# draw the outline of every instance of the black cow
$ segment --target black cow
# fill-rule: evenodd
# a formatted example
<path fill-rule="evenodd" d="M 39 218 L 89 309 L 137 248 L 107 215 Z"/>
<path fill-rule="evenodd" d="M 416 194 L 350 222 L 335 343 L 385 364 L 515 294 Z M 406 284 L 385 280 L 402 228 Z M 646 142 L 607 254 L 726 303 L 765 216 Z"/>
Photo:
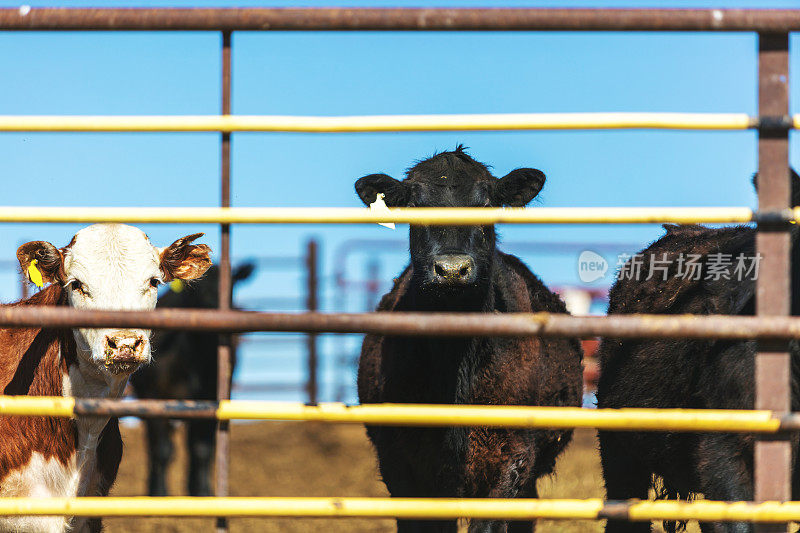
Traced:
<path fill-rule="evenodd" d="M 754 363 L 757 344 L 753 341 L 705 340 L 642 340 L 605 338 L 599 349 L 601 372 L 597 394 L 599 407 L 687 408 L 754 409 Z M 755 258 L 755 229 L 750 227 L 709 228 L 698 225 L 665 225 L 666 234 L 641 253 L 642 266 L 638 281 L 630 276 L 632 263 L 628 263 L 625 278 L 617 281 L 610 294 L 609 314 L 639 313 L 753 315 L 755 308 L 755 260 L 743 261 L 743 270 L 737 273 L 738 257 Z M 629 433 L 599 432 L 600 448 L 608 499 L 647 498 L 651 486 L 660 498 L 689 498 L 702 493 L 708 500 L 753 500 L 753 436 L 744 434 L 688 433 Z M 792 315 L 800 314 L 800 300 L 797 291 L 800 286 L 800 247 L 794 245 L 792 253 Z M 794 340 L 791 344 L 792 362 L 792 410 L 800 410 L 799 379 L 800 346 Z M 744 523 L 701 523 L 702 531 L 752 531 L 752 525 Z M 651 524 L 609 521 L 605 531 L 648 532 Z M 792 199 L 794 205 L 800 205 L 800 178 L 792 171 Z M 701 266 L 700 274 L 687 275 L 689 254 L 699 256 L 692 261 Z M 717 275 L 721 259 L 729 259 L 728 279 Z M 655 275 L 647 281 L 653 260 L 668 266 L 668 271 L 654 270 Z M 793 493 L 797 498 L 800 479 L 796 468 L 793 475 Z M 666 528 L 674 530 L 676 523 L 667 523 Z M 792 241 L 796 240 L 798 231 L 792 230 Z M 793 452 L 797 456 L 797 438 Z"/>
<path fill-rule="evenodd" d="M 153 363 L 134 374 L 130 382 L 138 398 L 161 399 L 183 399 L 214 400 L 217 394 L 217 371 L 218 335 L 213 332 L 162 331 L 155 332 L 152 341 Z M 188 493 L 193 496 L 207 496 L 213 494 L 210 481 L 214 450 L 216 421 L 204 419 L 187 420 L 187 444 L 189 460 Z M 154 418 L 146 420 L 149 458 L 149 495 L 167 496 L 166 475 L 167 467 L 173 453 L 172 428 L 169 419 Z M 219 304 L 219 269 L 215 266 L 208 270 L 205 277 L 193 284 L 176 286 L 158 299 L 157 308 L 217 308 Z M 254 265 L 247 263 L 236 268 L 232 274 L 233 283 L 247 279 L 255 269 Z"/>
<path fill-rule="evenodd" d="M 358 375 L 358 392 L 361 403 L 400 403 L 580 406 L 582 350 L 577 339 L 511 338 L 423 338 L 367 335 L 363 342 Z M 478 428 L 419 428 L 367 426 L 367 432 L 376 449 L 382 478 L 393 497 L 537 497 L 536 479 L 553 471 L 556 458 L 571 439 L 571 430 L 543 431 Z M 410 263 L 379 304 L 378 311 L 469 312 L 495 313 L 544 311 L 566 313 L 565 305 L 516 257 L 497 251 L 494 226 L 414 226 L 410 227 Z M 524 206 L 537 195 L 546 180 L 543 172 L 528 168 L 516 169 L 499 180 L 459 146 L 455 151 L 440 153 L 411 167 L 402 182 L 380 173 L 358 179 L 354 188 L 366 205 L 375 201 L 377 193 L 384 193 L 387 206 L 452 207 Z M 475 521 L 470 524 L 470 532 L 509 531 L 533 531 L 533 522 Z M 456 531 L 456 521 L 398 520 L 398 531 Z"/>

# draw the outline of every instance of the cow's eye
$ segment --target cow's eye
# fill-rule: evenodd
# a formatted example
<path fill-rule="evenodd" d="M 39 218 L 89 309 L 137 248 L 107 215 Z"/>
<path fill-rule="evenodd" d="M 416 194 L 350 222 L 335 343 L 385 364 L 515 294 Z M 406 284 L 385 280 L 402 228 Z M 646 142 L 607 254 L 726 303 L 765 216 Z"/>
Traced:
<path fill-rule="evenodd" d="M 149 283 L 151 287 L 158 287 L 160 283 L 160 281 L 159 279 L 154 277 L 150 279 Z"/>
<path fill-rule="evenodd" d="M 72 290 L 76 291 L 80 293 L 85 296 L 88 296 L 89 294 L 85 287 L 83 283 L 76 279 L 71 282 L 71 284 Z"/>

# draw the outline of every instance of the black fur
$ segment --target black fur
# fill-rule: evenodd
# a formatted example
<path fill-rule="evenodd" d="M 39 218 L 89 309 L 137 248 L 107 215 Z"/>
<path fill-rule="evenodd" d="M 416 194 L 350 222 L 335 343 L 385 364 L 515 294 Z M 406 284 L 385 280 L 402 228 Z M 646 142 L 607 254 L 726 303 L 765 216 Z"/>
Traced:
<path fill-rule="evenodd" d="M 152 340 L 153 354 L 153 363 L 132 375 L 131 384 L 139 398 L 160 399 L 186 399 L 215 400 L 217 396 L 217 358 L 219 342 L 218 333 L 167 331 L 160 330 L 155 333 Z M 211 473 L 214 454 L 216 420 L 197 419 L 187 421 L 187 444 L 189 460 L 188 491 L 191 496 L 212 496 Z M 169 419 L 150 418 L 146 420 L 149 462 L 149 495 L 154 496 L 167 496 L 166 471 L 173 454 L 172 427 Z M 213 265 L 201 280 L 186 286 L 178 293 L 170 291 L 159 298 L 157 308 L 217 308 L 219 301 L 219 269 Z M 248 278 L 254 270 L 254 264 L 244 264 L 233 271 L 232 278 L 234 284 Z M 232 367 L 236 364 L 234 352 Z"/>
<path fill-rule="evenodd" d="M 582 352 L 578 339 L 436 338 L 365 336 L 359 365 L 358 388 L 361 403 L 505 404 L 514 405 L 580 405 Z M 553 471 L 555 460 L 571 438 L 571 431 L 532 431 L 479 428 L 419 428 L 367 426 L 367 432 L 376 449 L 383 479 L 393 497 L 536 497 L 536 479 Z M 445 227 L 411 226 L 410 233 L 411 262 L 379 304 L 378 311 L 528 312 L 533 311 L 567 312 L 564 305 L 518 258 L 497 251 L 494 226 Z M 380 174 L 360 179 L 355 188 L 367 204 L 374 194 L 384 192 L 388 205 L 437 206 L 496 206 L 531 199 L 544 183 L 544 175 L 535 169 L 520 169 L 499 180 L 460 147 L 415 164 L 402 182 Z M 434 267 L 440 257 L 470 258 L 474 274 L 454 281 L 441 278 Z M 532 522 L 472 521 L 470 531 L 532 531 Z M 399 520 L 398 531 L 456 531 L 456 522 Z"/>
<path fill-rule="evenodd" d="M 619 408 L 623 407 L 752 409 L 754 405 L 754 362 L 757 344 L 752 341 L 698 340 L 642 340 L 605 338 L 600 345 L 601 374 L 598 387 L 598 407 Z M 653 433 L 619 433 L 602 431 L 598 434 L 608 499 L 647 498 L 654 475 L 663 479 L 661 496 L 689 498 L 699 493 L 712 500 L 753 500 L 753 435 L 739 434 Z M 609 314 L 643 313 L 753 315 L 755 308 L 755 281 L 748 279 L 689 280 L 675 277 L 679 254 L 700 254 L 703 267 L 701 278 L 705 278 L 711 253 L 755 256 L 755 229 L 742 226 L 716 229 L 695 225 L 665 225 L 666 234 L 643 251 L 643 273 L 648 272 L 652 253 L 659 261 L 666 253 L 671 265 L 666 282 L 660 275 L 648 280 L 619 280 L 610 293 Z M 800 346 L 792 341 L 792 410 L 800 410 L 800 366 Z M 800 314 L 798 291 L 800 287 L 800 248 L 794 245 L 792 253 L 792 315 Z M 752 525 L 744 523 L 700 524 L 704 531 L 752 532 Z M 606 532 L 650 531 L 650 524 L 609 521 Z M 792 171 L 792 197 L 794 205 L 800 205 L 800 178 Z M 793 474 L 793 498 L 800 497 L 798 472 L 796 468 Z M 795 458 L 798 440 L 793 438 Z M 798 239 L 794 229 L 791 240 Z M 666 526 L 674 530 L 675 523 Z"/>

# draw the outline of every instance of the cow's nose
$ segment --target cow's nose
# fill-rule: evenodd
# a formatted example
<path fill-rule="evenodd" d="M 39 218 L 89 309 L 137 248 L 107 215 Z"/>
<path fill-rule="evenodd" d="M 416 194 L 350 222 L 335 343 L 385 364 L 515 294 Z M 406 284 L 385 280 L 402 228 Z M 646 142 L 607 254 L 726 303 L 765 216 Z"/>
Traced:
<path fill-rule="evenodd" d="M 145 352 L 146 340 L 142 335 L 131 331 L 120 330 L 112 333 L 106 336 L 105 349 L 105 362 L 106 366 L 123 364 L 128 365 L 132 364 L 135 365 L 147 363 Z"/>
<path fill-rule="evenodd" d="M 434 260 L 434 280 L 440 283 L 466 284 L 474 281 L 475 273 L 475 265 L 474 261 L 469 255 L 461 254 L 438 255 Z"/>

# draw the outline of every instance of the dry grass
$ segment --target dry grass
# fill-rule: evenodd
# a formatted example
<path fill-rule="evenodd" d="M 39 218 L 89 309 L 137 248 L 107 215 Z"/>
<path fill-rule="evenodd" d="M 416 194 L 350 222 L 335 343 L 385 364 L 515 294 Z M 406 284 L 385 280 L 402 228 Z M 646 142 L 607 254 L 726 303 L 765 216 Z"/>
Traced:
<path fill-rule="evenodd" d="M 308 423 L 254 423 L 231 425 L 231 459 L 230 482 L 231 496 L 388 496 L 385 487 L 377 479 L 375 460 L 363 428 L 359 426 L 323 425 Z M 230 519 L 231 532 L 368 532 L 393 532 L 393 522 L 388 520 L 341 519 L 337 520 L 311 519 L 241 519 Z M 119 476 L 111 495 L 146 495 L 147 462 L 143 432 L 138 428 L 124 428 L 123 438 L 126 445 Z M 125 518 L 104 520 L 108 532 L 154 533 L 158 532 L 197 533 L 213 530 L 214 519 L 158 518 Z M 179 446 L 180 453 L 169 471 L 168 485 L 171 495 L 185 495 L 185 457 L 183 447 Z"/>
<path fill-rule="evenodd" d="M 235 496 L 388 496 L 385 487 L 378 479 L 376 462 L 363 428 L 356 426 L 274 422 L 269 423 L 233 424 L 232 429 L 231 493 Z M 603 498 L 604 492 L 594 431 L 578 430 L 570 446 L 558 461 L 555 476 L 539 481 L 540 496 L 544 498 Z M 394 522 L 389 520 L 341 519 L 245 519 L 230 520 L 231 532 L 380 532 L 394 532 Z M 123 428 L 125 452 L 118 479 L 112 494 L 116 496 L 142 495 L 146 493 L 147 462 L 143 431 L 138 427 Z M 213 531 L 214 519 L 158 518 L 133 518 L 105 519 L 106 532 L 153 533 L 157 532 L 194 533 Z M 603 521 L 541 521 L 536 530 L 541 533 L 565 532 L 569 533 L 602 532 Z M 171 466 L 168 481 L 172 495 L 185 495 L 184 450 L 179 443 L 178 460 Z M 698 531 L 693 526 L 688 531 Z"/>

